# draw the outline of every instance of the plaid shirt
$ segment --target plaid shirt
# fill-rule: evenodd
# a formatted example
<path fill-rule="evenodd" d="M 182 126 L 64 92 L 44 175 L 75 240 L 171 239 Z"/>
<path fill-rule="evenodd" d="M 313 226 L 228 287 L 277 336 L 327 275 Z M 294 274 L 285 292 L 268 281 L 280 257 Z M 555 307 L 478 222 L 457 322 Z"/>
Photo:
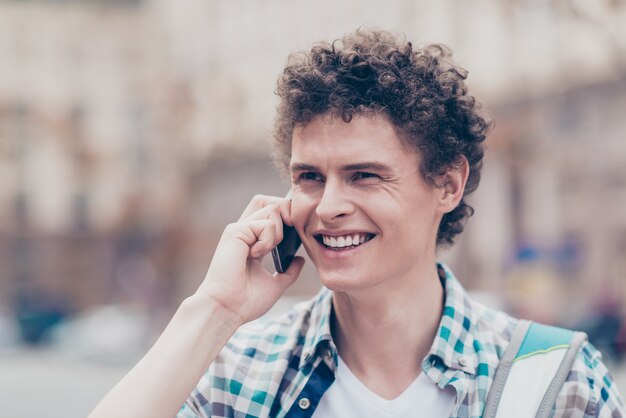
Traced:
<path fill-rule="evenodd" d="M 243 327 L 234 335 L 208 370 L 179 412 L 177 417 L 311 417 L 320 399 L 333 381 L 337 363 L 337 353 L 331 336 L 329 323 L 332 303 L 332 292 L 323 288 L 318 295 L 310 301 L 296 305 L 292 311 L 278 320 L 252 323 Z M 489 309 L 471 300 L 446 265 L 439 265 L 440 275 L 445 286 L 445 305 L 436 337 L 428 354 L 422 362 L 422 370 L 440 389 L 451 385 L 456 393 L 456 401 L 452 417 L 481 417 L 486 399 L 495 371 L 517 325 L 517 320 L 501 312 Z M 621 417 L 623 413 L 623 402 L 610 374 L 602 362 L 600 353 L 587 342 L 581 350 L 557 399 L 553 413 L 554 417 Z"/>

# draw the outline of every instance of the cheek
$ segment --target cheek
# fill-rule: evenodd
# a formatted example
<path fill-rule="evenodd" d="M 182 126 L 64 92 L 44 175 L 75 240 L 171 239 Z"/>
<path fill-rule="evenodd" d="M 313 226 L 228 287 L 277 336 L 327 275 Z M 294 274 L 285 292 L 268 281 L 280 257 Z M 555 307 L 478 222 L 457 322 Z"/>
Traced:
<path fill-rule="evenodd" d="M 394 217 L 389 221 L 404 234 L 402 235 L 408 235 L 412 238 L 429 232 L 433 225 L 438 223 L 437 218 L 437 211 L 436 202 L 430 194 L 422 193 L 424 194 L 416 194 L 409 199 L 407 199 L 395 208 Z"/>
<path fill-rule="evenodd" d="M 435 240 L 441 217 L 437 210 L 436 201 L 429 196 L 425 195 L 413 200 L 412 205 L 407 208 L 402 215 L 400 223 L 406 228 L 404 235 L 406 240 L 410 241 L 415 248 L 412 249 L 419 252 L 423 250 L 422 246 L 428 246 L 431 242 Z"/>

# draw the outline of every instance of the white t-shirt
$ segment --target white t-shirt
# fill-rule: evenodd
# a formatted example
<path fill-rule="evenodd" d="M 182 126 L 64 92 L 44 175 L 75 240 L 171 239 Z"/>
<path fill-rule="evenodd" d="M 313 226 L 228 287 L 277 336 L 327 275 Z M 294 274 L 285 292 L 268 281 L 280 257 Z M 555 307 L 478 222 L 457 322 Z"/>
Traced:
<path fill-rule="evenodd" d="M 393 400 L 387 400 L 374 393 L 362 383 L 358 379 L 349 369 L 343 361 L 339 358 L 334 382 L 324 394 L 313 414 L 313 418 L 334 417 L 348 418 L 391 417 L 395 418 L 424 417 L 432 418 L 441 417 L 449 417 L 455 402 L 455 391 L 450 387 L 443 390 L 439 388 L 422 372 L 410 386 L 401 394 Z"/>

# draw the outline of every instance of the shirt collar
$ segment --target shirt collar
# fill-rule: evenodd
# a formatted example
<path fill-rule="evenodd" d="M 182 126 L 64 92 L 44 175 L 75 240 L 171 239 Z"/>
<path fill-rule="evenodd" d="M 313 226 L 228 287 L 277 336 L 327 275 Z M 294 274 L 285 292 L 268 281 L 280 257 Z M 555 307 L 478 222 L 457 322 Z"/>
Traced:
<path fill-rule="evenodd" d="M 462 370 L 470 374 L 475 374 L 478 361 L 475 345 L 475 317 L 469 297 L 450 269 L 442 263 L 438 263 L 437 267 L 444 291 L 445 298 L 444 307 L 440 323 L 432 346 L 422 364 L 423 371 L 428 374 L 429 370 L 440 361 L 447 368 Z M 300 369 L 314 359 L 317 354 L 336 357 L 336 354 L 330 331 L 330 326 L 332 307 L 332 292 L 328 289 L 323 287 L 314 299 L 309 317 L 303 320 L 308 323 L 299 365 Z"/>
<path fill-rule="evenodd" d="M 306 326 L 306 332 L 302 351 L 299 366 L 301 368 L 314 359 L 315 355 L 319 354 L 323 346 L 328 350 L 334 345 L 329 344 L 332 340 L 330 329 L 330 325 L 332 308 L 332 292 L 324 286 L 316 296 L 315 296 L 309 317 L 304 319 Z M 329 354 L 335 356 L 334 349 Z M 328 357 L 329 353 L 325 352 L 323 354 Z"/>
<path fill-rule="evenodd" d="M 428 370 L 437 364 L 439 360 L 445 367 L 463 371 L 472 375 L 476 374 L 478 359 L 476 348 L 475 329 L 476 318 L 469 297 L 450 269 L 445 264 L 437 264 L 438 270 L 444 288 L 445 300 L 441 320 L 437 332 L 429 353 L 424 360 L 422 366 L 427 375 Z"/>

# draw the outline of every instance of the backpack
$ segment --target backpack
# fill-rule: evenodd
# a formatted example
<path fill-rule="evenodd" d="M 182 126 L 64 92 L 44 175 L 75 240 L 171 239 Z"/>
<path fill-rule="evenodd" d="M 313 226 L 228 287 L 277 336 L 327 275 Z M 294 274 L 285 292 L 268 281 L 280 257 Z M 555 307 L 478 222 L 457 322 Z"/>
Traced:
<path fill-rule="evenodd" d="M 494 380 L 487 396 L 486 405 L 483 415 L 484 418 L 521 418 L 536 417 L 547 418 L 552 411 L 558 394 L 565 382 L 580 349 L 587 340 L 586 334 L 524 320 L 520 320 L 511 340 L 495 373 Z"/>

